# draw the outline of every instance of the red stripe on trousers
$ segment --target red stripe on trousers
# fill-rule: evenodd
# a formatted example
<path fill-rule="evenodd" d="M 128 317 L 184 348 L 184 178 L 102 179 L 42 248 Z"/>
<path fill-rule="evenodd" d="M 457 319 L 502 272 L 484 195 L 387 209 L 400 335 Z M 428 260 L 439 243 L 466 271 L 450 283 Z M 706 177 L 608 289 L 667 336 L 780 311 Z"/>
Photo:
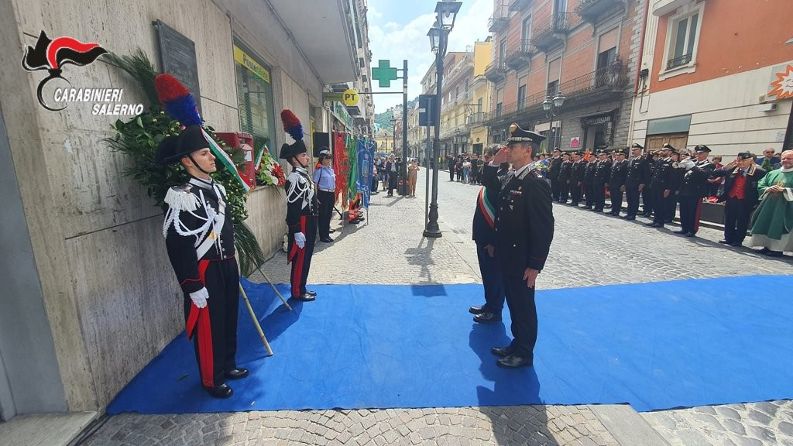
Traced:
<path fill-rule="evenodd" d="M 697 203 L 696 208 L 695 214 L 695 218 L 693 230 L 695 233 L 698 231 L 700 224 L 701 213 L 702 205 L 702 199 L 700 198 Z"/>
<path fill-rule="evenodd" d="M 191 308 L 186 327 L 188 339 L 191 339 L 197 327 L 199 362 L 199 366 L 202 383 L 205 387 L 214 387 L 214 366 L 213 353 L 212 334 L 210 316 L 208 307 L 199 308 L 192 302 Z M 206 285 L 205 274 L 210 262 L 207 260 L 200 260 L 198 264 L 199 278 L 202 284 Z"/>
<path fill-rule="evenodd" d="M 297 255 L 297 259 L 292 261 L 296 262 L 293 266 L 293 271 L 291 279 L 291 294 L 293 297 L 297 297 L 301 295 L 302 273 L 302 269 L 304 264 L 305 254 L 305 244 L 303 248 L 298 248 Z M 302 233 L 306 236 L 306 225 L 307 217 L 305 216 L 300 216 L 300 228 Z M 293 247 L 297 247 L 297 243 L 295 239 Z M 307 237 L 306 238 L 306 243 L 308 242 Z"/>

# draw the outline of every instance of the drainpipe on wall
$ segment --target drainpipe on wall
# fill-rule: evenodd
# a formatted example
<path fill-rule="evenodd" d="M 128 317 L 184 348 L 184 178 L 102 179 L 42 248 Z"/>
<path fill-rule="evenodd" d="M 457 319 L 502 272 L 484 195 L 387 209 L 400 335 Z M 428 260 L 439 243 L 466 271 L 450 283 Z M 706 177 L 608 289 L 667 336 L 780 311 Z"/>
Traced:
<path fill-rule="evenodd" d="M 650 0 L 645 0 L 644 16 L 642 20 L 643 24 L 641 30 L 641 38 L 638 51 L 639 53 L 639 57 L 637 63 L 637 67 L 634 90 L 634 94 L 631 101 L 631 110 L 628 134 L 630 144 L 633 144 L 634 119 L 635 115 L 635 108 L 634 104 L 636 96 L 638 95 L 638 91 L 642 68 L 643 58 L 643 51 L 645 42 Z"/>

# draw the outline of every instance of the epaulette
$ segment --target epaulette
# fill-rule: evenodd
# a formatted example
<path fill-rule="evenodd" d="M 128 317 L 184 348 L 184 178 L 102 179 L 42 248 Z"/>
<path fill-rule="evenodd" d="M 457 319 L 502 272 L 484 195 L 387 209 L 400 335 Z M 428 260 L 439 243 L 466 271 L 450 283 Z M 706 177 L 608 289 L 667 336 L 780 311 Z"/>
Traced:
<path fill-rule="evenodd" d="M 195 211 L 198 207 L 198 197 L 192 193 L 192 185 L 188 184 L 180 186 L 174 186 L 168 189 L 164 201 L 171 209 L 182 211 Z"/>

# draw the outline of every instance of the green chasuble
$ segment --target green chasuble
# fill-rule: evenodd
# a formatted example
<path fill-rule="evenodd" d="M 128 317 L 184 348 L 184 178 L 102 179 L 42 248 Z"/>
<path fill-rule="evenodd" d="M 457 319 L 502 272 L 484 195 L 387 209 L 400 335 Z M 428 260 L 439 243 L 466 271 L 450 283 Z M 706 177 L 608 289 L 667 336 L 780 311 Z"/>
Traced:
<path fill-rule="evenodd" d="M 752 218 L 751 241 L 753 246 L 762 246 L 774 251 L 793 251 L 793 236 L 791 232 L 793 228 L 793 171 L 787 172 L 778 169 L 768 173 L 758 184 L 758 190 L 761 197 L 761 201 Z M 786 188 L 783 193 L 770 193 L 766 190 L 773 185 L 780 185 Z"/>

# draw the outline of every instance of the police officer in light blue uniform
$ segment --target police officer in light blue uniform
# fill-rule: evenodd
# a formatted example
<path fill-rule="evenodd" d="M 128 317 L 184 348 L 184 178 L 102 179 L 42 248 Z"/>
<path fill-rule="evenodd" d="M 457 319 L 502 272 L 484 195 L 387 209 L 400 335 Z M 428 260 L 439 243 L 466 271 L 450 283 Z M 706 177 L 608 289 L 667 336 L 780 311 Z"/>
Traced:
<path fill-rule="evenodd" d="M 314 171 L 313 178 L 318 190 L 319 211 L 318 226 L 320 241 L 332 244 L 333 240 L 330 236 L 330 223 L 335 202 L 336 175 L 332 167 L 332 156 L 329 150 L 325 147 L 320 147 L 319 158 L 320 163 Z"/>

